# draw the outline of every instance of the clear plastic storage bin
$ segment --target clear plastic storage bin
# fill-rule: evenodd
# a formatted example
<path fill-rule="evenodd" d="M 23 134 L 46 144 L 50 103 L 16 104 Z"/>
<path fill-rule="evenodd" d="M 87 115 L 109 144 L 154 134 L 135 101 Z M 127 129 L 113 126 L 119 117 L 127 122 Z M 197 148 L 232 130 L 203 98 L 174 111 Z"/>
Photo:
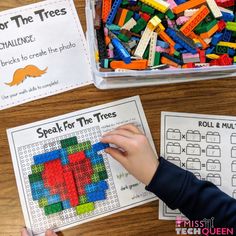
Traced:
<path fill-rule="evenodd" d="M 133 87 L 146 86 L 166 84 L 175 83 L 196 81 L 199 80 L 214 79 L 230 77 L 236 76 L 236 65 L 228 66 L 217 66 L 205 68 L 178 69 L 164 70 L 150 70 L 122 72 L 99 72 L 99 64 L 95 60 L 95 54 L 98 50 L 96 40 L 96 33 L 94 27 L 95 5 L 95 0 L 86 0 L 86 11 L 87 33 L 87 38 L 90 58 L 94 83 L 97 88 L 101 89 L 122 88 Z"/>

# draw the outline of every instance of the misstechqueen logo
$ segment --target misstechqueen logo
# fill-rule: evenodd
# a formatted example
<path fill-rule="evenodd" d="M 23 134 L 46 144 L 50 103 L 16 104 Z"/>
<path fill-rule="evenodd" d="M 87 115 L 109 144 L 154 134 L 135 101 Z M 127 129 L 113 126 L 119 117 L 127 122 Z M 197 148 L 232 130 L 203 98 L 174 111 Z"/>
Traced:
<path fill-rule="evenodd" d="M 204 218 L 203 220 L 199 220 L 191 221 L 186 219 L 186 218 L 179 216 L 177 216 L 176 219 L 176 234 L 179 235 L 206 235 L 204 236 L 213 235 L 234 235 L 234 229 L 232 228 L 222 228 L 214 227 L 214 217 L 213 217 L 209 219 Z"/>

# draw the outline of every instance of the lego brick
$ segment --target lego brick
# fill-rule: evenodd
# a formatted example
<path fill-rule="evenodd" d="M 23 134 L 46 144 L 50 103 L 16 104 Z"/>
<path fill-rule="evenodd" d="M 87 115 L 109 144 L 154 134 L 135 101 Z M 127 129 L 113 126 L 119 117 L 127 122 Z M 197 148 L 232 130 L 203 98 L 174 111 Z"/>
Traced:
<path fill-rule="evenodd" d="M 63 210 L 70 209 L 71 207 L 70 201 L 68 200 L 64 200 L 66 201 L 62 201 L 62 204 Z"/>
<path fill-rule="evenodd" d="M 188 1 L 177 6 L 172 9 L 175 14 L 178 14 L 188 9 L 196 8 L 198 6 L 206 2 L 205 0 L 190 0 L 192 1 Z"/>
<path fill-rule="evenodd" d="M 79 152 L 78 152 L 68 155 L 69 163 L 73 163 L 78 162 L 86 158 L 86 157 L 83 151 Z"/>
<path fill-rule="evenodd" d="M 98 152 L 103 150 L 109 147 L 110 147 L 109 144 L 104 143 L 100 142 L 93 144 L 92 147 L 95 152 Z"/>
<path fill-rule="evenodd" d="M 46 162 L 54 160 L 60 158 L 60 150 L 56 150 L 49 152 L 33 156 L 34 162 L 34 164 L 39 165 L 37 164 L 42 164 Z"/>
<path fill-rule="evenodd" d="M 42 208 L 48 205 L 48 201 L 47 198 L 42 198 L 38 200 L 39 207 Z"/>
<path fill-rule="evenodd" d="M 67 150 L 63 148 L 63 149 L 60 150 L 61 160 L 62 165 L 67 165 L 69 162 Z"/>
<path fill-rule="evenodd" d="M 43 164 L 39 164 L 37 165 L 32 165 L 31 168 L 32 174 L 34 174 L 42 172 L 44 169 L 44 165 Z"/>
<path fill-rule="evenodd" d="M 187 36 L 191 34 L 191 33 L 198 24 L 208 15 L 210 11 L 209 10 L 206 6 L 203 5 L 189 20 L 189 21 L 184 24 L 180 29 L 180 30 L 183 34 Z"/>
<path fill-rule="evenodd" d="M 162 0 L 139 0 L 142 2 L 148 5 L 161 12 L 164 13 L 169 9 L 170 5 L 166 2 Z"/>
<path fill-rule="evenodd" d="M 97 201 L 104 200 L 106 199 L 106 195 L 104 191 L 97 191 L 95 192 L 91 192 L 87 193 L 87 198 L 89 202 L 93 202 Z"/>
<path fill-rule="evenodd" d="M 131 28 L 131 30 L 132 32 L 137 33 L 141 32 L 146 26 L 147 24 L 147 22 L 142 18 L 139 19 L 135 22 L 137 22 L 136 25 L 135 24 L 133 28 Z"/>
<path fill-rule="evenodd" d="M 100 164 L 93 165 L 93 168 L 94 172 L 99 172 L 107 170 L 106 169 L 104 164 L 98 163 Z"/>
<path fill-rule="evenodd" d="M 72 146 L 78 144 L 77 137 L 75 136 L 73 137 L 61 140 L 60 141 L 61 146 L 62 148 L 66 148 L 70 146 Z"/>
<path fill-rule="evenodd" d="M 91 156 L 90 160 L 93 166 L 94 165 L 100 163 L 101 163 L 105 162 L 103 160 L 103 156 L 101 155 L 96 155 L 92 157 Z"/>
<path fill-rule="evenodd" d="M 153 32 L 151 37 L 150 42 L 149 53 L 148 66 L 153 66 L 154 64 L 155 57 L 155 53 L 157 41 L 157 33 L 155 32 Z"/>
<path fill-rule="evenodd" d="M 76 211 L 77 215 L 79 215 L 87 213 L 92 211 L 96 208 L 95 207 L 94 203 L 90 202 L 91 203 L 85 203 L 87 204 L 80 205 L 76 207 Z"/>
<path fill-rule="evenodd" d="M 122 2 L 122 0 L 115 0 L 113 3 L 111 10 L 107 18 L 106 24 L 108 25 L 112 24 L 113 21 L 120 6 Z"/>
<path fill-rule="evenodd" d="M 215 18 L 219 18 L 223 15 L 222 14 L 218 6 L 215 1 L 216 0 L 206 0 L 207 3 L 209 8 L 214 16 Z"/>
<path fill-rule="evenodd" d="M 63 210 L 62 205 L 62 203 L 60 202 L 58 203 L 57 203 L 50 205 L 44 207 L 45 215 L 48 215 L 57 213 Z"/>
<path fill-rule="evenodd" d="M 90 141 L 87 142 L 79 143 L 78 144 L 67 147 L 66 150 L 68 154 L 68 155 L 73 154 L 77 152 L 81 152 L 82 151 L 91 149 L 92 146 Z"/>
<path fill-rule="evenodd" d="M 81 205 L 89 202 L 88 201 L 88 200 L 86 195 L 83 195 L 79 196 L 79 201 Z"/>
<path fill-rule="evenodd" d="M 102 21 L 105 23 L 107 20 L 107 18 L 111 10 L 112 2 L 112 0 L 103 0 L 102 11 Z"/>
<path fill-rule="evenodd" d="M 31 174 L 27 177 L 29 177 L 30 184 L 31 183 L 37 182 L 42 180 L 42 175 L 40 171 L 39 173 Z"/>
<path fill-rule="evenodd" d="M 119 68 L 122 69 L 139 70 L 143 69 L 147 69 L 147 64 L 148 60 L 144 59 L 140 59 L 142 60 L 137 60 L 131 61 L 131 63 L 130 64 L 126 64 L 122 61 L 113 61 L 110 63 L 110 67 L 113 69 Z"/>
<path fill-rule="evenodd" d="M 47 197 L 48 205 L 54 204 L 55 203 L 61 202 L 61 199 L 59 194 L 54 194 L 56 195 L 51 195 Z"/>
<path fill-rule="evenodd" d="M 99 177 L 100 180 L 103 180 L 108 179 L 107 171 L 105 170 L 101 171 L 98 171 L 97 173 Z"/>

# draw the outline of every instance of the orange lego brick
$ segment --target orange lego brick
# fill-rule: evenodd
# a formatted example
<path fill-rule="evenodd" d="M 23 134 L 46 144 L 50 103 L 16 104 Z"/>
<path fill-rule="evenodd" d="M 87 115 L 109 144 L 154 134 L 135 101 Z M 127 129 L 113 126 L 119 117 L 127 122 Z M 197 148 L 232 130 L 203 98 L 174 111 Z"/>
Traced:
<path fill-rule="evenodd" d="M 201 37 L 197 35 L 193 32 L 190 32 L 192 33 L 188 36 L 192 39 L 198 39 L 201 44 L 203 49 L 205 49 L 209 47 L 209 43 L 208 45 Z"/>
<path fill-rule="evenodd" d="M 119 69 L 117 68 L 123 69 L 127 69 L 140 70 L 147 69 L 148 61 L 149 60 L 144 59 L 142 60 L 136 60 L 131 62 L 130 64 L 126 64 L 122 61 L 113 61 L 110 63 L 110 67 L 113 69 Z"/>
<path fill-rule="evenodd" d="M 160 38 L 164 41 L 168 43 L 172 46 L 174 47 L 176 43 L 163 31 L 162 30 L 159 34 Z"/>
<path fill-rule="evenodd" d="M 109 14 L 111 10 L 112 2 L 112 0 L 103 0 L 102 11 L 102 21 L 105 23 Z"/>
<path fill-rule="evenodd" d="M 125 23 L 125 21 L 128 11 L 127 9 L 122 9 L 121 15 L 119 21 L 118 20 L 118 24 L 121 28 Z"/>
<path fill-rule="evenodd" d="M 111 40 L 109 36 L 105 36 L 105 42 L 106 46 L 110 45 L 108 44 L 111 43 Z"/>
<path fill-rule="evenodd" d="M 218 29 L 218 24 L 217 24 L 214 26 L 207 32 L 200 34 L 200 37 L 204 39 L 205 38 L 210 38 Z"/>
<path fill-rule="evenodd" d="M 184 25 L 180 28 L 180 30 L 183 34 L 187 36 L 190 35 L 193 30 L 200 22 L 204 20 L 204 19 L 210 12 L 210 10 L 204 4 Z"/>
<path fill-rule="evenodd" d="M 165 64 L 178 68 L 180 65 L 169 59 L 165 57 L 161 57 L 161 63 L 164 64 Z"/>
<path fill-rule="evenodd" d="M 173 8 L 172 11 L 176 14 L 178 14 L 188 9 L 195 8 L 200 5 L 206 2 L 206 0 L 191 0 L 189 1 L 188 1 Z"/>

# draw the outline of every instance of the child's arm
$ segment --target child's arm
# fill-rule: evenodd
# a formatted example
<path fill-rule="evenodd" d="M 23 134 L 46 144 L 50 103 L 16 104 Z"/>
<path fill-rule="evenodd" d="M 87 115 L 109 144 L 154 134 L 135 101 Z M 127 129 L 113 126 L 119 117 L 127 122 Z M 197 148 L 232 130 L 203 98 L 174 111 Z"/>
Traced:
<path fill-rule="evenodd" d="M 227 195 L 210 182 L 198 180 L 191 172 L 182 169 L 162 158 L 158 160 L 147 139 L 134 125 L 124 125 L 104 135 L 101 140 L 102 142 L 114 144 L 124 150 L 122 151 L 115 148 L 109 148 L 105 151 L 122 164 L 128 171 L 147 186 L 146 189 L 154 193 L 172 209 L 178 209 L 187 217 L 191 220 L 202 220 L 205 218 L 209 219 L 214 216 L 215 220 L 215 227 L 236 227 L 236 200 Z"/>

